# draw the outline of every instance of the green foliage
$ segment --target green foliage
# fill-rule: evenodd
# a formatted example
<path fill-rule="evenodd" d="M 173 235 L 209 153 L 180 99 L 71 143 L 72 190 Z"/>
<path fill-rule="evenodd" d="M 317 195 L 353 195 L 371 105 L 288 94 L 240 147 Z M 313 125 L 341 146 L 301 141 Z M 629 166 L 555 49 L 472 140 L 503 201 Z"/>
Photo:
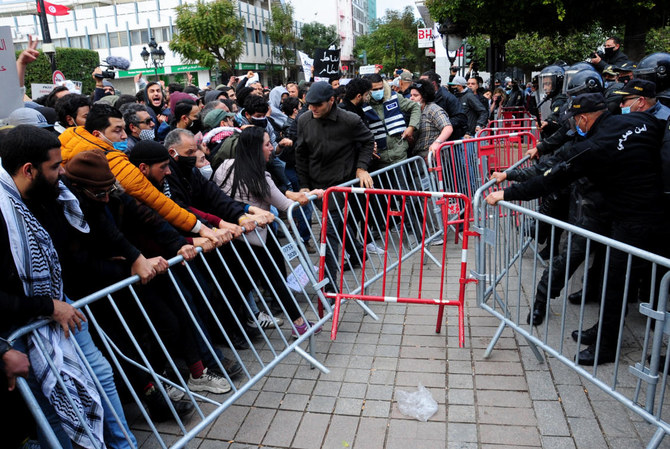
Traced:
<path fill-rule="evenodd" d="M 327 48 L 330 44 L 338 39 L 337 31 L 334 25 L 326 26 L 317 22 L 312 22 L 303 25 L 301 31 L 301 42 L 298 48 L 312 58 L 316 48 Z"/>
<path fill-rule="evenodd" d="M 99 56 L 97 52 L 85 49 L 57 48 L 55 54 L 57 69 L 61 71 L 65 76 L 69 80 L 82 82 L 82 93 L 87 94 L 92 92 L 96 86 L 91 74 L 100 63 Z M 40 54 L 36 61 L 27 66 L 25 78 L 26 94 L 31 97 L 31 90 L 30 86 L 32 83 L 49 84 L 52 82 L 52 70 L 47 56 L 40 50 Z M 16 51 L 17 58 L 22 51 Z"/>
<path fill-rule="evenodd" d="M 415 18 L 411 7 L 406 7 L 403 11 L 387 10 L 385 16 L 374 24 L 374 30 L 370 34 L 358 37 L 354 50 L 355 55 L 361 54 L 363 50 L 367 51 L 368 64 L 382 64 L 385 72 L 390 72 L 397 65 L 414 72 L 427 70 L 431 64 L 431 58 L 425 56 L 425 49 L 417 47 L 417 27 L 423 27 L 423 23 Z M 361 65 L 362 60 L 358 60 Z"/>
<path fill-rule="evenodd" d="M 233 0 L 218 0 L 206 3 L 200 0 L 196 3 L 184 3 L 177 6 L 176 31 L 169 45 L 170 50 L 180 53 L 188 63 L 197 63 L 203 67 L 212 67 L 218 64 L 219 68 L 226 71 L 232 71 L 244 48 L 244 21 L 236 12 Z"/>
<path fill-rule="evenodd" d="M 287 69 L 296 64 L 297 60 L 296 51 L 297 38 L 293 24 L 294 22 L 293 15 L 294 9 L 289 3 L 282 5 L 273 3 L 271 6 L 271 19 L 267 21 L 266 28 L 268 36 L 273 46 L 273 56 Z"/>
<path fill-rule="evenodd" d="M 645 48 L 647 55 L 655 52 L 663 52 L 670 53 L 670 26 L 665 26 L 665 27 L 653 29 L 648 32 L 646 40 L 646 44 Z"/>
<path fill-rule="evenodd" d="M 506 61 L 509 65 L 521 68 L 527 72 L 538 70 L 559 60 L 572 64 L 583 60 L 593 51 L 604 42 L 608 35 L 613 34 L 613 30 L 605 30 L 596 26 L 587 33 L 574 33 L 562 36 L 558 34 L 551 36 L 542 36 L 537 33 L 520 34 L 515 38 L 506 42 Z"/>

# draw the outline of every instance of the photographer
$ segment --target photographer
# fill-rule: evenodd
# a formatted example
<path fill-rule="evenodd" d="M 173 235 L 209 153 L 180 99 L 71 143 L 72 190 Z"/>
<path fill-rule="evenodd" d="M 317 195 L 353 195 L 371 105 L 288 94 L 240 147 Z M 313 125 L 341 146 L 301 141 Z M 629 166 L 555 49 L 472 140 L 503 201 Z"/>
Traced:
<path fill-rule="evenodd" d="M 103 76 L 103 72 L 100 66 L 93 71 L 92 76 L 95 81 L 96 85 L 93 95 L 93 101 L 94 103 L 99 100 L 105 96 L 110 95 L 114 95 L 115 91 L 114 87 L 110 81 Z"/>
<path fill-rule="evenodd" d="M 614 35 L 606 40 L 604 47 L 604 54 L 594 51 L 586 61 L 589 62 L 601 73 L 608 65 L 618 66 L 630 59 L 621 51 L 620 46 L 621 42 L 619 38 Z"/>

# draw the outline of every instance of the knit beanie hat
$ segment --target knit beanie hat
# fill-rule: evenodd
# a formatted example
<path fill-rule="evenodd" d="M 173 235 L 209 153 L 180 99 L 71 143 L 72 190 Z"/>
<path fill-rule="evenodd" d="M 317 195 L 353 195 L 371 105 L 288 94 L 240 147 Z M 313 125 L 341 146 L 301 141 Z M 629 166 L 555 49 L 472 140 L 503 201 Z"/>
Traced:
<path fill-rule="evenodd" d="M 162 162 L 169 160 L 170 156 L 168 150 L 161 144 L 157 142 L 148 140 L 142 140 L 135 145 L 130 152 L 129 159 L 131 163 L 137 166 L 141 163 L 144 163 L 150 165 Z"/>
<path fill-rule="evenodd" d="M 89 186 L 96 187 L 106 187 L 114 184 L 116 180 L 110 169 L 108 161 L 103 151 L 96 149 L 84 151 L 78 153 L 66 163 L 64 169 L 65 175 L 72 181 Z"/>

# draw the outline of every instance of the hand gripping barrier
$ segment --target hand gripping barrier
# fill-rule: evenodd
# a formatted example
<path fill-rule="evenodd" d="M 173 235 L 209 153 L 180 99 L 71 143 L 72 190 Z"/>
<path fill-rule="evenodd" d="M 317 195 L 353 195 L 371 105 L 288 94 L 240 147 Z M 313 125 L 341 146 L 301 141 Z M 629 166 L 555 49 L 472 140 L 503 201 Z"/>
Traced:
<path fill-rule="evenodd" d="M 353 240 L 350 232 L 354 232 L 353 241 L 362 236 L 361 269 L 349 275 L 359 278 L 360 292 L 348 292 L 345 285 L 345 271 L 340 268 L 335 285 L 325 291 L 325 296 L 334 300 L 333 324 L 331 334 L 332 339 L 336 338 L 341 299 L 352 299 L 367 301 L 439 305 L 435 333 L 440 333 L 444 306 L 457 306 L 459 318 L 459 347 L 464 345 L 464 297 L 466 284 L 475 281 L 467 278 L 467 256 L 469 229 L 470 201 L 462 194 L 426 192 L 416 192 L 380 189 L 368 189 L 349 187 L 330 187 L 324 196 L 320 244 L 319 281 L 326 280 L 326 265 L 333 265 L 337 257 L 339 267 L 345 267 L 346 247 L 337 243 Z M 442 209 L 442 217 L 446 217 L 446 210 L 449 200 L 459 199 L 464 205 L 464 226 L 458 299 L 445 300 L 446 236 L 442 230 L 427 226 L 430 206 L 433 201 Z M 403 278 L 403 264 L 416 255 L 420 257 L 419 272 L 410 278 Z M 375 231 L 380 232 L 384 247 L 382 252 L 368 253 L 370 237 Z M 431 243 L 441 243 L 441 257 L 437 261 L 429 251 Z M 426 255 L 436 263 L 440 273 L 427 270 L 424 266 Z M 412 209 L 418 210 L 422 217 L 421 223 L 415 223 Z M 341 219 L 328 213 L 332 208 L 342 210 Z M 439 277 L 439 285 L 435 293 L 435 284 L 428 279 L 429 274 L 431 278 Z M 374 217 L 380 213 L 373 210 L 381 204 L 384 208 L 383 215 Z M 381 276 L 381 284 L 373 285 Z"/>
<path fill-rule="evenodd" d="M 314 323 L 306 321 L 318 313 L 311 300 L 325 301 L 323 294 L 307 285 L 312 268 L 295 245 L 286 226 L 279 220 L 274 220 L 289 241 L 282 246 L 273 232 L 267 231 L 267 243 L 261 247 L 252 245 L 246 235 L 207 254 L 200 251 L 194 260 L 185 263 L 180 255 L 171 259 L 168 272 L 155 278 L 145 286 L 137 285 L 138 276 L 129 277 L 72 303 L 86 313 L 92 334 L 94 329 L 102 344 L 101 349 L 117 372 L 116 383 L 118 389 L 126 388 L 133 400 L 125 406 L 126 416 L 137 415 L 129 428 L 150 432 L 148 443 L 161 448 L 182 448 L 217 420 L 222 413 L 263 377 L 292 353 L 297 353 L 311 365 L 327 373 L 328 369 L 314 358 L 313 336 L 332 315 L 330 311 Z M 192 385 L 188 372 L 184 373 L 181 366 L 189 358 L 199 358 L 209 372 L 218 372 L 232 388 L 228 395 L 208 393 Z M 26 380 L 19 377 L 16 383 L 53 449 L 61 447 Z M 162 420 L 170 419 L 176 422 L 179 434 L 166 433 L 144 404 L 149 406 L 145 388 L 148 382 L 155 387 L 157 398 L 164 406 Z M 46 358 L 59 383 L 63 383 L 37 330 L 44 326 L 55 326 L 52 322 L 42 320 L 21 328 L 10 337 L 10 341 L 37 335 L 37 348 Z M 181 342 L 189 335 L 194 345 L 191 352 L 178 350 L 160 312 L 160 307 L 168 307 L 177 318 L 177 339 Z M 87 372 L 91 375 L 104 403 L 110 401 L 76 340 L 71 337 Z M 272 317 L 272 305 L 277 311 L 265 329 L 253 310 L 257 307 Z M 179 402 L 191 404 L 193 411 L 183 416 L 176 411 Z M 133 446 L 131 436 L 123 429 L 128 445 Z M 300 319 L 308 323 L 301 328 L 293 323 Z M 83 422 L 80 410 L 74 408 L 79 422 Z M 300 346 L 309 340 L 309 353 Z M 149 288 L 155 288 L 160 294 L 149 295 Z M 151 301 L 162 301 L 158 311 Z M 260 233 L 254 229 L 255 236 L 262 241 Z M 283 327 L 279 327 L 279 318 L 284 321 Z M 122 422 L 114 412 L 116 423 Z"/>
<path fill-rule="evenodd" d="M 315 249 L 320 247 L 320 240 L 322 219 L 320 203 L 314 196 L 307 205 L 301 207 L 298 203 L 294 203 L 287 212 L 289 222 L 295 239 L 305 259 L 311 261 L 315 271 L 308 274 L 316 279 L 319 262 Z M 415 156 L 370 173 L 375 187 L 398 190 L 419 191 L 435 191 L 434 179 L 429 174 L 424 158 Z M 351 272 L 362 265 L 361 255 L 363 250 L 356 251 L 348 242 L 348 252 L 343 265 L 338 266 L 336 261 L 326 266 L 326 277 L 320 282 L 313 280 L 315 289 L 322 289 L 329 283 L 334 284 L 340 270 Z M 383 221 L 385 206 L 382 198 L 372 204 L 375 212 L 369 222 L 372 235 L 367 238 L 370 245 L 368 252 L 381 250 L 384 225 Z M 425 216 L 427 221 L 426 226 L 427 232 L 433 235 L 442 231 L 442 219 L 439 205 L 435 205 Z M 343 292 L 358 294 L 363 288 L 359 278 L 354 276 L 344 276 Z M 366 277 L 368 282 L 382 278 L 381 265 L 368 263 L 365 269 L 369 271 Z M 420 223 L 424 217 L 418 205 L 410 201 L 409 212 L 412 223 Z M 330 221 L 343 219 L 342 208 L 335 207 L 328 213 Z M 377 315 L 362 302 L 355 301 L 372 319 L 377 320 Z M 405 234 L 406 238 L 411 240 L 412 244 L 419 245 L 418 232 Z M 362 241 L 362 228 L 358 225 L 349 235 L 357 235 L 358 242 Z M 340 186 L 354 186 L 360 183 L 355 179 Z M 354 210 L 358 213 L 364 209 L 360 203 Z M 425 256 L 437 263 L 436 259 L 429 253 Z M 342 241 L 334 241 L 341 247 Z M 330 304 L 325 304 L 326 308 L 330 309 Z M 319 303 L 320 312 L 323 304 Z M 349 225 L 354 226 L 351 220 Z"/>
<path fill-rule="evenodd" d="M 670 346 L 664 343 L 670 331 L 670 315 L 667 311 L 670 285 L 670 259 L 585 229 L 545 216 L 523 206 L 503 201 L 491 207 L 484 200 L 484 192 L 493 185 L 487 182 L 475 195 L 473 231 L 477 234 L 476 267 L 473 274 L 478 281 L 477 294 L 479 306 L 499 319 L 500 325 L 484 355 L 488 357 L 506 326 L 525 338 L 539 361 L 544 361 L 540 351 L 555 358 L 655 427 L 656 431 L 647 448 L 657 448 L 670 429 L 667 412 L 663 408 L 670 368 Z M 541 266 L 532 250 L 541 224 L 551 226 L 550 246 L 554 247 L 554 239 L 560 238 L 561 249 L 552 249 L 547 267 Z M 632 242 L 644 240 L 645 236 L 634 233 L 620 233 L 621 227 L 612 225 L 612 234 Z M 546 316 L 540 324 L 529 311 L 545 302 Z M 572 284 L 581 284 L 581 294 L 569 295 L 580 288 Z M 628 307 L 639 299 L 638 307 Z M 580 352 L 588 347 L 592 354 Z M 665 242 L 660 239 L 655 242 L 661 245 Z"/>

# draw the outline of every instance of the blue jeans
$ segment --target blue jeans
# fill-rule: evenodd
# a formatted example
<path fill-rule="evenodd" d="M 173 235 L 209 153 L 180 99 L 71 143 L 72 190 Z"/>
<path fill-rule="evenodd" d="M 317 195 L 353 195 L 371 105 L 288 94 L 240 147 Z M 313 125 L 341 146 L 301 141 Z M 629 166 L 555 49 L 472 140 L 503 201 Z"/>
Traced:
<path fill-rule="evenodd" d="M 311 219 L 312 215 L 312 209 L 309 205 L 305 207 L 295 209 L 294 218 L 296 220 L 299 234 L 303 242 L 307 242 L 311 240 L 310 228 L 308 223 Z M 293 187 L 293 191 L 298 191 L 300 185 L 296 170 L 293 168 L 286 168 L 285 172 Z M 306 216 L 303 219 L 303 210 Z"/>
<path fill-rule="evenodd" d="M 103 429 L 105 444 L 111 448 L 137 448 L 137 441 L 129 429 L 115 385 L 111 366 L 107 360 L 93 342 L 88 329 L 88 323 L 82 323 L 82 330 L 76 332 L 74 337 L 81 348 L 84 355 L 91 367 L 95 376 L 99 381 L 104 391 L 132 441 L 132 445 L 128 443 L 120 427 L 106 401 L 101 397 L 104 414 L 104 425 Z M 32 392 L 50 424 L 63 449 L 72 449 L 72 443 L 63 429 L 58 416 L 49 401 L 44 395 L 31 367 L 28 382 Z M 15 341 L 15 349 L 27 354 L 26 338 Z M 43 448 L 49 448 L 45 438 L 38 427 L 38 439 Z"/>

